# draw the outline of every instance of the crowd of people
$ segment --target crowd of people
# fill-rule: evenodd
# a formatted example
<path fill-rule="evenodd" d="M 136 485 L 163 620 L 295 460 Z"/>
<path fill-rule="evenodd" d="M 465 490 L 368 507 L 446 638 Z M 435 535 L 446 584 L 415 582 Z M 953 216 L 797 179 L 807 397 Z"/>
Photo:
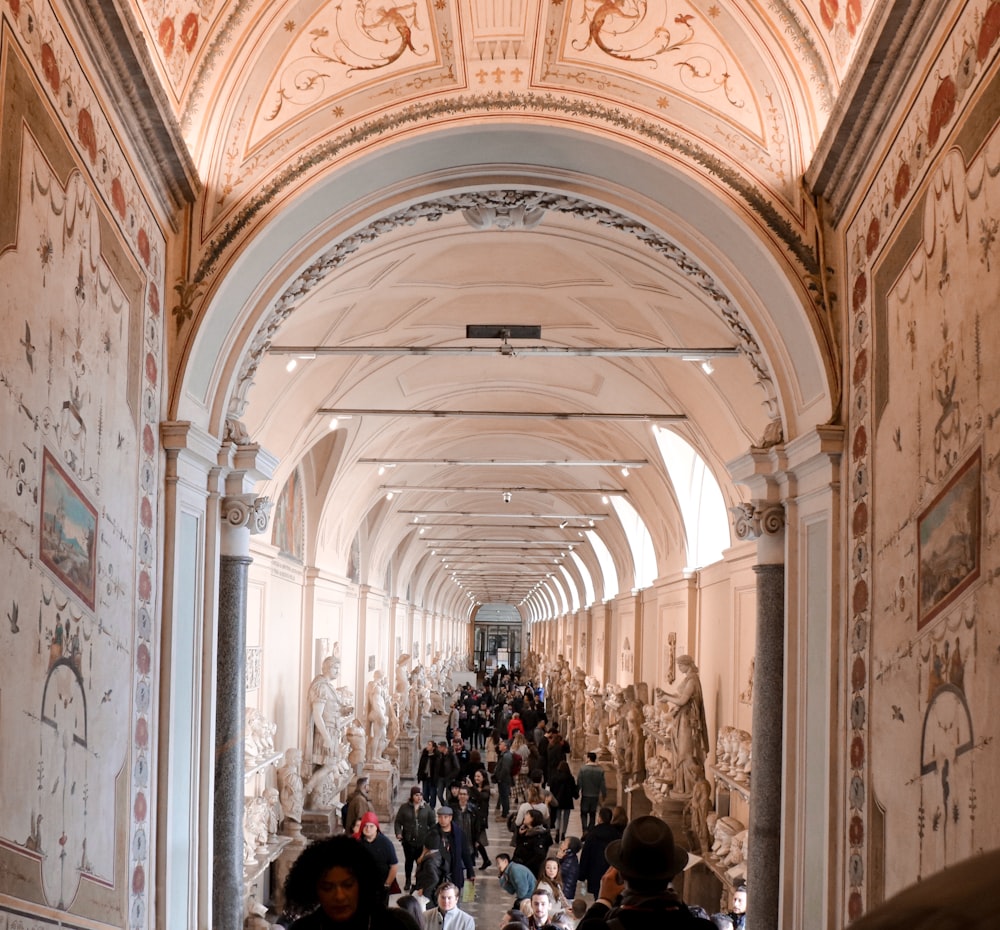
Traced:
<path fill-rule="evenodd" d="M 681 902 L 670 882 L 685 867 L 689 853 L 674 842 L 669 825 L 655 816 L 629 820 L 623 807 L 608 807 L 604 771 L 591 751 L 575 776 L 569 764 L 570 747 L 557 726 L 548 724 L 540 692 L 503 670 L 478 689 L 463 684 L 450 708 L 444 741 L 429 741 L 419 757 L 415 783 L 390 825 L 404 856 L 401 871 L 395 847 L 372 809 L 364 777 L 343 809 L 346 834 L 312 843 L 291 867 L 285 886 L 285 909 L 291 930 L 318 928 L 436 930 L 475 930 L 475 919 L 460 906 L 480 873 L 495 867 L 499 888 L 511 898 L 499 925 L 510 930 L 638 930 L 680 927 L 745 930 L 746 888 L 736 890 L 730 911 L 711 915 Z M 510 850 L 490 855 L 488 830 L 491 812 L 510 829 Z M 579 801 L 583 836 L 569 835 L 570 815 Z"/>

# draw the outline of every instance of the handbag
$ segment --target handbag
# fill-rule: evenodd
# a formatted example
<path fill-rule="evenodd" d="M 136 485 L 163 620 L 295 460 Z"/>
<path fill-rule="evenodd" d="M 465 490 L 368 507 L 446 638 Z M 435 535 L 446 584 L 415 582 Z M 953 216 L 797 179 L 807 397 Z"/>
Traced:
<path fill-rule="evenodd" d="M 389 889 L 389 895 L 397 895 L 402 893 L 402 890 L 396 878 L 394 878 L 391 885 Z"/>

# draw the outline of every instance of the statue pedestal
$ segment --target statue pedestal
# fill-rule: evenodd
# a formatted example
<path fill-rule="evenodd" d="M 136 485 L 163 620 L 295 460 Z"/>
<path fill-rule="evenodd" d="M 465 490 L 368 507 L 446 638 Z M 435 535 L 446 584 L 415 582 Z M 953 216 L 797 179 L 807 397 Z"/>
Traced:
<path fill-rule="evenodd" d="M 369 799 L 379 820 L 382 825 L 387 824 L 393 815 L 399 781 L 398 771 L 390 765 L 386 764 L 373 765 L 365 764 L 362 774 L 369 779 Z"/>
<path fill-rule="evenodd" d="M 286 817 L 281 824 L 281 833 L 285 836 L 289 837 L 291 844 L 299 846 L 305 845 L 307 841 L 303 834 L 302 825 L 298 822 Z"/>
<path fill-rule="evenodd" d="M 328 837 L 336 832 L 342 832 L 339 810 L 330 810 L 304 810 L 302 815 L 301 828 L 301 834 L 308 840 Z"/>
<path fill-rule="evenodd" d="M 398 738 L 396 743 L 398 752 L 398 770 L 401 776 L 408 778 L 415 775 L 418 756 L 415 753 L 415 738 L 407 734 L 403 734 Z"/>
<path fill-rule="evenodd" d="M 636 817 L 645 816 L 653 813 L 653 806 L 646 794 L 642 786 L 636 786 L 630 790 L 623 792 L 624 796 L 624 800 L 619 802 L 626 810 L 630 821 Z"/>
<path fill-rule="evenodd" d="M 601 765 L 604 770 L 607 793 L 607 798 L 606 802 L 607 806 L 614 806 L 622 803 L 619 799 L 619 791 L 617 771 L 614 765 L 609 762 L 602 762 Z"/>

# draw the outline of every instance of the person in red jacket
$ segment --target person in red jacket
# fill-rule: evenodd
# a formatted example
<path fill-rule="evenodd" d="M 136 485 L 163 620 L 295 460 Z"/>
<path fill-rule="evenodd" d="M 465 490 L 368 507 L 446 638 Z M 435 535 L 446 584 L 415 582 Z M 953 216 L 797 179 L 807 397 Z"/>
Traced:
<path fill-rule="evenodd" d="M 519 713 L 514 712 L 507 726 L 507 734 L 508 740 L 513 740 L 515 733 L 519 732 L 523 735 L 525 731 L 524 725 Z"/>

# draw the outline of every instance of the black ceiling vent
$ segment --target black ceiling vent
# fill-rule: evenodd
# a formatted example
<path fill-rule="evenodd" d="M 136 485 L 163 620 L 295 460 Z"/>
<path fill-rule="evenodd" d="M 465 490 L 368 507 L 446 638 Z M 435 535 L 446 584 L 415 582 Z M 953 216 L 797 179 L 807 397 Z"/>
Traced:
<path fill-rule="evenodd" d="M 541 325 L 480 325 L 466 325 L 466 339 L 541 339 Z"/>

